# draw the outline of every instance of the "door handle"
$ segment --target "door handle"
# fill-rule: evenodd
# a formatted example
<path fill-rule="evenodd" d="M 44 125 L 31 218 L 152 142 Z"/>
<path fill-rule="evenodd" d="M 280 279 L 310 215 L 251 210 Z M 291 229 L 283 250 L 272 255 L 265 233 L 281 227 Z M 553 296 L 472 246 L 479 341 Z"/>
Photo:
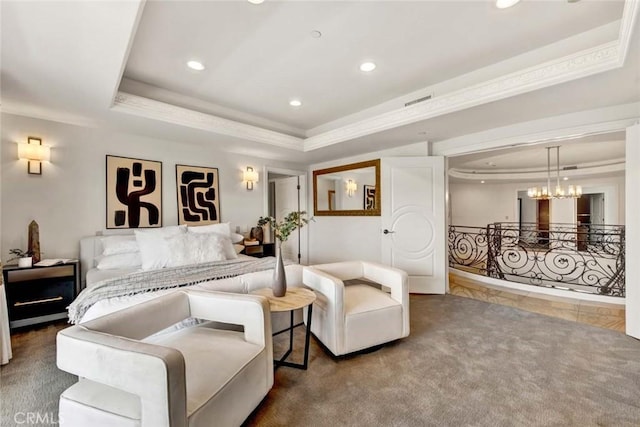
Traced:
<path fill-rule="evenodd" d="M 394 231 L 389 231 L 388 229 L 384 229 L 383 232 L 383 234 L 392 234 L 396 232 Z"/>

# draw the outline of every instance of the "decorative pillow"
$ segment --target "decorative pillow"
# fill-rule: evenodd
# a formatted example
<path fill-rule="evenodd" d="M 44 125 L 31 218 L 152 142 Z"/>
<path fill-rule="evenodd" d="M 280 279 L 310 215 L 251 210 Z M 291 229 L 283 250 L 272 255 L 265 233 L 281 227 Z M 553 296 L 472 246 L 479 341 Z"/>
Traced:
<path fill-rule="evenodd" d="M 223 238 L 223 246 L 225 254 L 226 259 L 228 260 L 237 258 L 237 252 L 230 238 Z"/>
<path fill-rule="evenodd" d="M 106 256 L 119 254 L 139 252 L 139 247 L 135 235 L 129 235 L 127 236 L 114 236 L 106 237 L 102 239 L 103 251 L 103 255 Z"/>
<path fill-rule="evenodd" d="M 188 229 L 189 232 L 198 233 L 217 233 L 229 237 L 231 233 L 230 225 L 229 221 L 225 223 L 214 224 L 199 226 L 189 226 Z"/>
<path fill-rule="evenodd" d="M 134 230 L 136 239 L 140 249 L 143 270 L 161 269 L 167 266 L 171 259 L 171 252 L 167 243 L 167 239 L 177 235 L 186 233 L 186 226 L 170 226 L 157 229 Z"/>
<path fill-rule="evenodd" d="M 224 240 L 231 241 L 215 233 L 185 233 L 167 239 L 168 248 L 172 255 L 166 267 L 172 267 L 218 261 L 226 260 L 224 245 Z"/>
<path fill-rule="evenodd" d="M 187 234 L 202 236 L 214 236 L 220 239 L 222 243 L 225 256 L 225 259 L 229 260 L 237 258 L 237 253 L 234 247 L 230 238 L 222 234 L 215 232 L 206 233 L 198 232 L 192 232 Z"/>
<path fill-rule="evenodd" d="M 103 256 L 97 258 L 97 269 L 103 270 L 114 269 L 119 269 L 140 268 L 142 263 L 141 258 L 140 252 L 135 252 L 131 253 L 127 253 Z"/>
<path fill-rule="evenodd" d="M 244 236 L 240 234 L 231 232 L 230 223 L 226 222 L 228 223 L 213 224 L 202 226 L 188 226 L 188 232 L 199 233 L 216 233 L 230 238 L 232 243 L 238 243 L 244 240 Z"/>
<path fill-rule="evenodd" d="M 244 240 L 244 236 L 240 234 L 231 232 L 230 235 L 231 242 L 235 244 L 243 241 Z"/>

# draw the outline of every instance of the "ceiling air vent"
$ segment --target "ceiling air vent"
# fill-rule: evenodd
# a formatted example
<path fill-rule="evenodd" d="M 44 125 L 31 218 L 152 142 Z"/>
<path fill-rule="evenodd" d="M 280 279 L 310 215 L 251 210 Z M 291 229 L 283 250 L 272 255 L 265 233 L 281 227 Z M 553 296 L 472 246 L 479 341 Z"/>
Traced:
<path fill-rule="evenodd" d="M 578 169 L 578 167 L 574 165 L 575 166 L 565 166 L 561 169 L 565 171 L 568 170 L 574 170 Z"/>
<path fill-rule="evenodd" d="M 413 100 L 404 104 L 406 108 L 407 107 L 421 102 L 426 101 L 432 98 L 432 94 L 431 94 L 424 97 Z"/>

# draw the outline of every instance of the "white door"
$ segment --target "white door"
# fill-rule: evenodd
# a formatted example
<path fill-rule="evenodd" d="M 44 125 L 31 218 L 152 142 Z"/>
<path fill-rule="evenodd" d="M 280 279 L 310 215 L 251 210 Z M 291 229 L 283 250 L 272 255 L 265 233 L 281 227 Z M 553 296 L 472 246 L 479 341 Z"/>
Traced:
<path fill-rule="evenodd" d="M 381 162 L 382 230 L 382 262 L 407 272 L 409 276 L 409 290 L 413 293 L 429 293 L 442 294 L 446 293 L 447 266 L 445 199 L 445 174 L 443 157 L 398 157 L 394 158 L 383 158 Z"/>
<path fill-rule="evenodd" d="M 276 221 L 280 222 L 289 213 L 295 211 L 303 211 L 306 204 L 306 186 L 305 175 L 282 178 L 275 179 L 275 203 Z M 289 259 L 298 262 L 298 254 L 300 254 L 300 262 L 306 263 L 307 253 L 302 249 L 306 248 L 306 230 L 303 229 L 299 234 L 297 230 L 293 232 L 282 246 L 282 254 L 285 259 Z M 299 235 L 300 235 L 300 246 L 299 243 Z"/>

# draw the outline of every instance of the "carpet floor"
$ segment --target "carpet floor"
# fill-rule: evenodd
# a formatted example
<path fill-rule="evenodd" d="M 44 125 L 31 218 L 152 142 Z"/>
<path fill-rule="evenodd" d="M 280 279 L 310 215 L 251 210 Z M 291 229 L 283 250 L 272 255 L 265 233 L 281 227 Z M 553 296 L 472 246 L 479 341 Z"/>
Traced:
<path fill-rule="evenodd" d="M 450 295 L 438 296 L 411 295 L 411 336 L 387 345 L 376 351 L 334 359 L 312 338 L 308 371 L 282 367 L 276 370 L 274 387 L 261 404 L 245 422 L 245 426 L 333 426 L 354 425 L 413 426 L 640 426 L 640 342 L 617 332 L 528 312 L 518 309 Z M 76 379 L 55 367 L 55 332 L 65 326 L 58 324 L 13 335 L 14 359 L 1 370 L 2 426 L 18 425 L 16 414 L 32 411 L 50 415 L 55 422 L 58 395 Z M 303 330 L 298 328 L 293 359 L 301 357 Z M 286 346 L 286 338 L 281 335 L 276 340 L 274 351 L 276 355 Z"/>

